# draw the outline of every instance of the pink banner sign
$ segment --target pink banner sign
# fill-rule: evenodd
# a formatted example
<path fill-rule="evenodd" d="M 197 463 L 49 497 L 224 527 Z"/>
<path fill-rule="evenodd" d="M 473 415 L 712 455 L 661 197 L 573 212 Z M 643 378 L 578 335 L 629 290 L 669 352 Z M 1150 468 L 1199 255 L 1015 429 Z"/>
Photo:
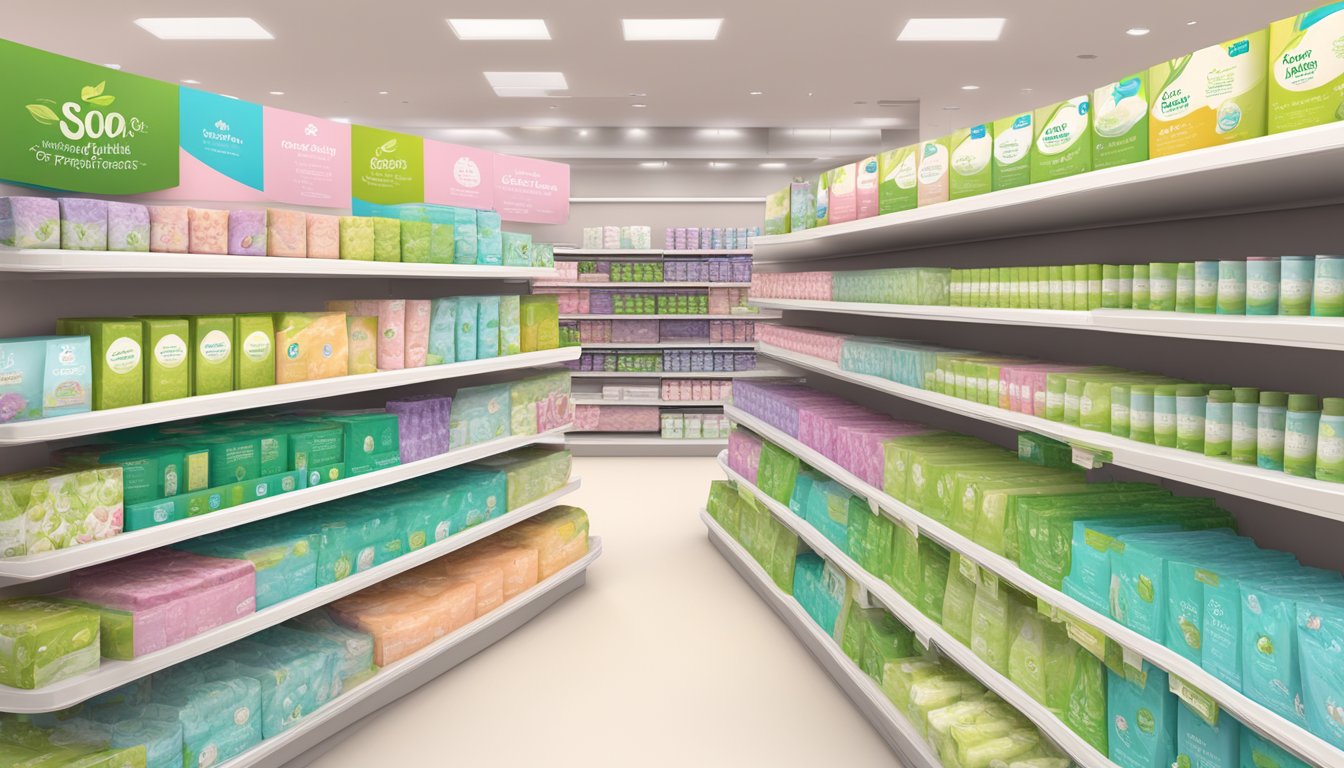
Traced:
<path fill-rule="evenodd" d="M 424 140 L 425 183 L 425 202 L 435 204 L 486 210 L 493 209 L 495 189 L 492 182 L 495 154 L 491 151 L 453 144 Z"/>
<path fill-rule="evenodd" d="M 494 161 L 494 207 L 504 221 L 548 224 L 565 223 L 569 215 L 570 167 L 565 164 L 501 154 L 496 154 Z"/>
<path fill-rule="evenodd" d="M 266 197 L 273 201 L 297 205 L 349 209 L 351 197 L 351 125 L 268 107 L 264 109 L 265 188 Z"/>

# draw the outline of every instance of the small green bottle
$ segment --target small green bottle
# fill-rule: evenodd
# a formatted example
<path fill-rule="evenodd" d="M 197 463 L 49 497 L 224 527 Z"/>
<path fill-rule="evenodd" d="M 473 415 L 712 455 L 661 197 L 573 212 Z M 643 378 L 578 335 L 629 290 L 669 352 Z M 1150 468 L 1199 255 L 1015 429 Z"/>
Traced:
<path fill-rule="evenodd" d="M 1175 311 L 1177 300 L 1177 263 L 1152 263 L 1149 268 L 1149 287 L 1147 307 L 1155 311 Z"/>
<path fill-rule="evenodd" d="M 1296 476 L 1314 478 L 1316 473 L 1317 447 L 1319 427 L 1321 416 L 1321 402 L 1317 396 L 1306 394 L 1294 394 L 1289 396 L 1284 435 L 1284 472 Z"/>
<path fill-rule="evenodd" d="M 1316 479 L 1331 482 L 1344 482 L 1344 398 L 1323 398 L 1317 447 Z"/>
<path fill-rule="evenodd" d="M 1195 265 L 1194 284 L 1194 312 L 1204 314 L 1215 314 L 1217 307 L 1219 276 L 1219 263 L 1215 261 L 1196 261 Z"/>
<path fill-rule="evenodd" d="M 1154 443 L 1159 446 L 1170 447 L 1177 447 L 1177 394 L 1178 384 L 1163 384 L 1154 387 L 1153 408 L 1153 427 Z"/>
<path fill-rule="evenodd" d="M 1177 269 L 1175 303 L 1175 312 L 1193 313 L 1195 309 L 1196 264 L 1192 262 L 1181 262 L 1176 265 Z"/>
<path fill-rule="evenodd" d="M 1218 280 L 1216 300 L 1216 313 L 1226 315 L 1242 315 L 1246 314 L 1247 280 L 1246 262 L 1234 260 L 1218 261 Z"/>
<path fill-rule="evenodd" d="M 1215 388 L 1208 391 L 1205 418 L 1204 455 L 1214 457 L 1230 457 L 1232 448 L 1233 422 L 1233 412 L 1235 397 L 1234 390 L 1230 388 Z"/>
<path fill-rule="evenodd" d="M 1234 394 L 1231 454 L 1231 458 L 1235 462 L 1252 466 L 1256 464 L 1256 436 L 1259 401 L 1259 392 L 1257 388 L 1239 387 L 1233 390 Z"/>
<path fill-rule="evenodd" d="M 1133 308 L 1133 291 L 1135 272 L 1135 266 L 1131 265 L 1120 265 L 1119 270 L 1119 274 L 1118 297 L 1117 306 L 1123 309 L 1128 309 Z"/>
<path fill-rule="evenodd" d="M 1209 390 L 1206 386 L 1197 384 L 1180 384 L 1176 388 L 1177 434 L 1177 448 L 1203 454 L 1206 428 L 1207 395 Z"/>
<path fill-rule="evenodd" d="M 1257 466 L 1266 469 L 1282 471 L 1284 467 L 1284 447 L 1287 398 L 1287 393 L 1274 391 L 1260 392 L 1260 397 L 1257 420 Z"/>
<path fill-rule="evenodd" d="M 1135 384 L 1130 387 L 1129 438 L 1144 443 L 1153 444 L 1155 440 L 1154 433 L 1154 385 Z"/>
<path fill-rule="evenodd" d="M 1133 271 L 1131 285 L 1132 308 L 1136 310 L 1149 310 L 1151 299 L 1151 266 L 1146 264 L 1138 264 L 1133 266 Z"/>

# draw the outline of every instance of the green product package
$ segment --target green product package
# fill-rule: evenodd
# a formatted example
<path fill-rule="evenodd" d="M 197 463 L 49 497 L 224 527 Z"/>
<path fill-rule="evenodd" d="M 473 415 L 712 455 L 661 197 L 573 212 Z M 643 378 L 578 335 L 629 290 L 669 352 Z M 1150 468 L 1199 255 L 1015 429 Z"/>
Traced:
<path fill-rule="evenodd" d="M 911 210 L 917 207 L 917 184 L 918 146 L 912 145 L 883 152 L 878 155 L 879 173 L 879 212 L 883 214 Z"/>
<path fill-rule="evenodd" d="M 1269 23 L 1268 132 L 1274 134 L 1344 120 L 1344 68 L 1340 67 L 1336 43 L 1344 33 L 1344 6 L 1332 1 L 1314 10 Z"/>
<path fill-rule="evenodd" d="M 994 152 L 993 125 L 986 123 L 954 131 L 950 137 L 951 152 L 949 190 L 951 199 L 959 199 L 984 194 L 993 190 L 993 174 L 992 159 Z"/>
<path fill-rule="evenodd" d="M 783 504 L 788 504 L 792 497 L 801 466 L 800 459 L 770 441 L 763 441 L 758 467 L 756 486 L 769 497 Z"/>
<path fill-rule="evenodd" d="M 145 364 L 143 359 L 144 337 L 141 322 L 134 319 L 78 318 L 58 320 L 57 333 L 63 335 L 85 335 L 90 337 L 90 350 L 94 363 L 92 367 L 93 410 L 102 410 L 144 404 Z"/>
<path fill-rule="evenodd" d="M 427 221 L 404 220 L 400 221 L 400 260 L 407 263 L 431 263 L 432 224 Z"/>
<path fill-rule="evenodd" d="M 341 260 L 373 261 L 375 257 L 375 236 L 373 220 L 369 217 L 349 216 L 341 216 L 339 226 L 340 245 L 339 250 Z"/>
<path fill-rule="evenodd" d="M 763 231 L 765 235 L 782 235 L 790 232 L 790 187 L 786 186 L 782 189 L 767 195 L 765 203 L 765 214 Z"/>
<path fill-rule="evenodd" d="M 3 641 L 3 650 L 0 654 L 0 683 L 19 689 L 32 690 L 97 669 L 99 662 L 99 615 L 97 611 L 68 602 L 45 598 L 27 597 L 6 599 L 0 603 L 0 637 Z"/>
<path fill-rule="evenodd" d="M 1036 109 L 1034 115 L 1034 143 L 1031 161 L 1031 180 L 1033 184 L 1092 171 L 1092 133 L 1089 96 L 1080 96 L 1072 99 Z"/>
<path fill-rule="evenodd" d="M 971 647 L 974 605 L 978 579 L 978 568 L 970 561 L 958 553 L 952 553 L 950 560 L 941 613 L 941 623 L 945 630 L 958 642 L 967 647 Z"/>
<path fill-rule="evenodd" d="M 193 391 L 196 396 L 234 391 L 234 358 L 235 354 L 234 317 L 227 315 L 212 316 L 193 316 L 188 319 L 191 331 Z"/>
<path fill-rule="evenodd" d="M 145 362 L 145 377 L 144 386 L 146 402 L 160 402 L 188 397 L 192 395 L 191 356 L 189 347 L 190 327 L 185 318 L 149 317 L 140 319 L 144 343 L 144 349 L 148 351 Z"/>
<path fill-rule="evenodd" d="M 1023 186 L 1032 183 L 1031 172 L 1034 138 L 1032 112 L 995 120 L 993 124 L 994 146 L 992 165 L 994 191 Z"/>
<path fill-rule="evenodd" d="M 234 316 L 234 339 L 237 345 L 234 356 L 234 386 L 239 390 L 274 385 L 276 376 L 274 320 L 272 314 L 243 314 Z"/>
<path fill-rule="evenodd" d="M 401 262 L 401 221 L 395 218 L 383 217 L 371 217 L 374 240 L 373 260 L 383 262 Z"/>
<path fill-rule="evenodd" d="M 261 477 L 261 440 L 256 437 L 243 437 L 232 435 L 217 435 L 199 438 L 196 442 L 209 448 L 209 468 L 211 487 L 219 487 L 231 483 Z"/>
<path fill-rule="evenodd" d="M 817 186 L 815 212 L 815 222 L 814 226 L 819 227 L 829 225 L 829 195 L 831 176 L 831 171 L 826 171 L 819 174 Z"/>
<path fill-rule="evenodd" d="M 351 475 L 362 474 L 374 463 L 381 463 L 386 455 L 400 453 L 398 415 L 382 412 L 350 413 L 328 416 L 324 421 L 341 426 L 344 433 L 343 459 Z"/>
<path fill-rule="evenodd" d="M 179 446 L 150 444 L 143 446 L 84 446 L 60 452 L 58 456 L 63 463 L 77 467 L 118 466 L 122 468 L 123 497 L 126 504 L 143 502 L 175 496 L 187 490 L 185 482 L 185 451 Z"/>
<path fill-rule="evenodd" d="M 1148 160 L 1148 91 L 1147 72 L 1145 71 L 1094 90 L 1091 98 L 1094 137 L 1093 152 L 1093 169 L 1098 170 Z"/>
<path fill-rule="evenodd" d="M 1108 754 L 1107 679 L 1107 671 L 1104 662 L 1080 646 L 1073 645 L 1073 677 L 1068 700 L 1062 715 L 1063 722 L 1073 731 L 1102 754 Z"/>
<path fill-rule="evenodd" d="M 1007 677 L 1036 701 L 1044 705 L 1057 716 L 1067 707 L 1073 679 L 1073 654 L 1076 647 L 1068 637 L 1065 626 L 1042 615 L 1035 606 L 1014 602 L 1009 608 L 1017 615 L 1009 619 L 1016 632 L 1010 636 Z"/>

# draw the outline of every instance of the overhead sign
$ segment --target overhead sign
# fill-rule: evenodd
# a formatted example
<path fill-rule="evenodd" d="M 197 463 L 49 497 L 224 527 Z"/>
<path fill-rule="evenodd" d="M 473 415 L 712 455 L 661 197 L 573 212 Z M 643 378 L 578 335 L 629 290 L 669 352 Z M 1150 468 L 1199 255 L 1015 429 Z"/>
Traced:
<path fill-rule="evenodd" d="M 565 164 L 501 154 L 496 154 L 494 162 L 494 207 L 505 221 L 549 224 L 563 223 L 568 219 L 570 185 L 569 166 Z"/>

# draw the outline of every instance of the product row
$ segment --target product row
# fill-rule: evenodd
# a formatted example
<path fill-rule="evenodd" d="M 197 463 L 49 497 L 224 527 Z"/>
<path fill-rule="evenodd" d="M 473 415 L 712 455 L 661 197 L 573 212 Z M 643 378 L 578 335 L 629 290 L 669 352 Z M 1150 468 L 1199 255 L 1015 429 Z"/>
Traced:
<path fill-rule="evenodd" d="M 569 453 L 530 448 L 381 489 L 330 502 L 149 552 L 74 572 L 58 598 L 19 598 L 5 603 L 7 644 L 0 684 L 33 690 L 96 669 L 101 658 L 128 660 L 149 654 L 412 552 L 546 496 L 564 486 L 570 475 Z M 74 636 L 63 636 L 57 627 L 63 627 Z"/>
<path fill-rule="evenodd" d="M 664 246 L 665 250 L 749 250 L 754 244 L 754 239 L 762 234 L 761 226 L 750 227 L 669 227 L 665 228 Z"/>
<path fill-rule="evenodd" d="M 665 411 L 660 414 L 660 436 L 665 439 L 726 439 L 731 429 L 730 423 L 726 416 L 718 412 L 687 412 L 679 411 Z"/>
<path fill-rule="evenodd" d="M 625 406 L 577 405 L 574 431 L 638 433 L 658 433 L 662 438 L 677 439 L 727 438 L 729 429 L 728 421 L 722 412 L 673 410 L 661 410 L 656 403 L 648 406 Z"/>
<path fill-rule="evenodd" d="M 633 225 L 584 226 L 582 233 L 582 249 L 629 250 L 652 250 L 652 230 L 651 226 Z"/>
<path fill-rule="evenodd" d="M 493 611 L 583 557 L 588 552 L 588 519 L 581 509 L 561 506 L 515 525 L 491 537 L 292 620 L 104 694 L 66 711 L 30 716 L 0 715 L 0 764 L 8 766 L 79 766 L 87 768 L 190 768 L 219 765 L 296 726 L 324 706 L 379 675 L 379 668 L 403 659 Z M 95 612 L 41 599 L 11 601 L 4 613 L 36 619 L 52 637 L 71 646 L 67 658 L 98 647 L 99 622 Z"/>
<path fill-rule="evenodd" d="M 752 271 L 750 257 L 728 256 L 707 258 L 684 258 L 661 261 L 562 261 L 556 263 L 557 280 L 563 282 L 719 282 L 750 283 Z M 539 281 L 537 285 L 546 285 Z"/>
<path fill-rule="evenodd" d="M 1139 669 L 1125 664 L 1122 658 L 1099 659 L 1069 639 L 1066 628 L 1038 611 L 1034 600 L 969 568 L 956 556 L 929 556 L 921 550 L 917 566 L 932 582 L 946 581 L 941 598 L 934 588 L 910 603 L 946 629 L 953 641 L 966 647 L 1049 710 L 1120 768 L 1166 768 L 1171 765 L 1228 768 L 1255 766 L 1307 768 L 1305 764 L 1224 712 L 1202 713 L 1171 695 L 1167 675 L 1145 663 Z M 1066 768 L 1074 763 L 1059 753 L 1022 715 L 951 662 L 919 648 L 914 633 L 882 607 L 866 607 L 858 586 L 836 565 L 806 550 L 797 537 L 752 497 L 739 494 L 730 483 L 716 482 L 710 490 L 709 513 L 753 555 L 782 590 L 791 595 L 852 661 L 873 680 L 946 766 Z M 791 512 L 820 532 L 841 530 L 839 546 L 846 551 L 844 524 L 872 517 L 867 506 L 823 478 L 803 473 L 791 499 Z"/>
<path fill-rule="evenodd" d="M 880 154 L 822 173 L 816 183 L 798 181 L 766 198 L 765 234 L 775 235 L 906 210 L 1229 143 L 1333 122 L 1341 118 L 1340 72 L 1333 59 L 1333 42 L 1344 33 L 1344 7 L 1333 4 L 1272 23 L 1266 28 L 1161 63 L 1083 95 Z"/>
<path fill-rule="evenodd" d="M 645 315 L 661 314 L 676 315 L 733 314 L 746 308 L 748 292 L 742 288 L 725 288 L 661 290 L 637 289 L 617 290 L 548 288 L 540 286 L 533 289 L 536 295 L 555 295 L 560 313 L 606 315 L 618 314 Z"/>
<path fill-rule="evenodd" d="M 1344 692 L 1343 659 L 1332 627 L 1344 628 L 1344 578 L 1340 573 L 1302 566 L 1291 553 L 1259 549 L 1252 540 L 1235 535 L 1236 521 L 1207 498 L 1175 496 L 1160 486 L 1140 483 L 1090 483 L 1072 463 L 1068 446 L 1039 436 L 1022 435 L 1018 454 L 978 439 L 895 420 L 842 399 L 797 385 L 737 382 L 735 404 L 838 463 L 900 503 L 1020 565 L 1027 574 L 1143 636 L 1171 648 L 1269 710 L 1339 746 L 1344 746 L 1344 728 L 1333 718 L 1333 702 Z M 865 515 L 842 518 L 822 530 L 866 569 L 918 606 L 941 604 L 943 625 L 948 628 L 947 600 L 954 578 L 920 588 L 921 563 L 931 556 L 945 564 L 947 553 L 940 545 L 883 516 Z M 736 431 L 730 441 L 730 465 L 764 492 L 784 504 L 817 480 L 797 457 L 780 447 Z M 832 484 L 843 497 L 850 492 Z"/>
<path fill-rule="evenodd" d="M 611 385 L 603 386 L 597 395 L 605 401 L 616 402 L 648 403 L 687 401 L 728 400 L 731 396 L 733 381 L 722 379 L 663 379 L 659 385 Z"/>
<path fill-rule="evenodd" d="M 1211 457 L 1322 481 L 1344 482 L 1344 398 L 1261 390 L 1252 387 L 1186 382 L 1162 375 L 1101 366 L 1049 363 L 1030 359 L 934 347 L 916 342 L 850 337 L 810 330 L 772 327 L 762 334 L 765 343 L 828 360 L 846 371 L 874 376 L 905 385 L 1144 443 L 1190 451 Z"/>
<path fill-rule="evenodd" d="M 416 395 L 388 401 L 386 411 L 284 411 L 249 413 L 200 421 L 139 428 L 105 435 L 102 442 L 57 450 L 53 466 L 0 477 L 0 552 L 5 558 L 43 553 L 234 507 L 261 499 L 397 466 L 502 437 L 531 435 L 565 426 L 573 420 L 568 374 L 558 372 L 509 383 L 462 388 L 454 396 Z"/>
<path fill-rule="evenodd" d="M 722 372 L 726 373 L 755 370 L 757 366 L 756 353 L 739 351 L 693 350 L 676 349 L 650 353 L 630 352 L 583 352 L 577 361 L 569 361 L 564 364 L 571 370 L 589 372 Z"/>
<path fill-rule="evenodd" d="M 634 344 L 707 342 L 713 344 L 754 342 L 756 334 L 756 322 L 749 320 L 656 320 L 573 320 L 561 321 L 561 333 L 574 340 L 568 345 L 628 343 Z"/>
<path fill-rule="evenodd" d="M 468 264 L 548 268 L 554 263 L 552 246 L 532 243 L 531 235 L 501 231 L 499 213 L 429 205 L 400 206 L 397 211 L 402 218 L 322 215 L 277 208 L 253 209 L 211 209 L 78 198 L 0 197 L 0 245 L 21 248 L 289 257 L 413 263 Z"/>
<path fill-rule="evenodd" d="M 0 423 L 23 421 L 313 380 L 491 358 L 556 348 L 559 343 L 558 308 L 553 297 L 485 296 L 422 300 L 329 301 L 327 312 L 292 312 L 227 315 L 59 319 L 55 336 L 0 340 L 0 357 L 7 361 L 7 375 L 0 383 Z"/>

